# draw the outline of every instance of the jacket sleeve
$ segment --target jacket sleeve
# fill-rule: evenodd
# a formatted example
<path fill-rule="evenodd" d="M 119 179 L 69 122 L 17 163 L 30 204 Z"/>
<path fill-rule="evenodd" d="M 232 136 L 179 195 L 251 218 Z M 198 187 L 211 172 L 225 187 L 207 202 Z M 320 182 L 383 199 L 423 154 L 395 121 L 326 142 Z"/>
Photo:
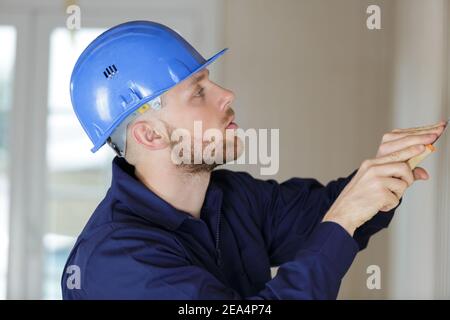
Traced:
<path fill-rule="evenodd" d="M 81 287 L 77 290 L 69 290 L 63 286 L 63 299 L 216 299 L 261 299 L 265 300 L 280 299 L 335 299 L 343 276 L 352 262 L 358 250 L 355 242 L 344 229 L 331 221 L 319 225 L 305 244 L 298 251 L 292 261 L 281 266 L 276 276 L 266 284 L 264 288 L 254 296 L 242 297 L 234 290 L 226 286 L 206 270 L 190 263 L 177 243 L 168 241 L 167 237 L 162 237 L 156 232 L 144 232 L 140 230 L 117 230 L 105 241 L 98 245 L 83 268 Z"/>
<path fill-rule="evenodd" d="M 325 186 L 315 179 L 307 178 L 292 178 L 282 183 L 271 180 L 263 180 L 255 179 L 250 176 L 240 177 L 244 180 L 251 179 L 245 182 L 252 194 L 256 198 L 254 202 L 259 203 L 261 212 L 263 212 L 261 224 L 262 232 L 265 239 L 271 264 L 275 266 L 291 261 L 297 253 L 301 244 L 306 242 L 321 222 L 325 214 L 344 188 L 357 172 L 356 170 L 346 178 L 339 178 L 330 182 Z M 387 227 L 392 218 L 396 207 L 388 212 L 380 212 L 354 232 L 354 237 L 360 251 L 366 247 L 371 236 L 380 230 Z"/>

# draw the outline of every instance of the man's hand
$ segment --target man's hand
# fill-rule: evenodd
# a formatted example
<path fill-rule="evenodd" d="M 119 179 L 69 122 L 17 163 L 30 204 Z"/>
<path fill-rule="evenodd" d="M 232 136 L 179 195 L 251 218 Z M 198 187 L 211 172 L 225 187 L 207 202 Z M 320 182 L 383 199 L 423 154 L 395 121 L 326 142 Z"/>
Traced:
<path fill-rule="evenodd" d="M 420 154 L 425 150 L 425 145 L 435 142 L 444 131 L 446 122 L 440 122 L 435 125 L 426 127 L 406 129 L 396 129 L 384 135 L 375 159 L 365 160 L 353 178 L 347 185 L 325 215 L 323 221 L 332 221 L 338 223 L 352 235 L 356 229 L 370 219 L 380 211 L 389 211 L 397 206 L 406 189 L 416 180 L 428 180 L 428 173 L 422 168 L 416 168 L 412 170 L 406 162 L 411 158 Z"/>
<path fill-rule="evenodd" d="M 382 157 L 386 155 L 400 150 L 409 146 L 420 144 L 426 145 L 427 144 L 432 144 L 441 136 L 445 129 L 447 122 L 445 121 L 441 121 L 435 124 L 421 127 L 419 127 L 404 129 L 396 129 L 383 135 L 381 143 L 376 154 L 376 158 Z M 429 176 L 425 169 L 418 167 L 413 170 L 415 180 L 427 180 Z"/>

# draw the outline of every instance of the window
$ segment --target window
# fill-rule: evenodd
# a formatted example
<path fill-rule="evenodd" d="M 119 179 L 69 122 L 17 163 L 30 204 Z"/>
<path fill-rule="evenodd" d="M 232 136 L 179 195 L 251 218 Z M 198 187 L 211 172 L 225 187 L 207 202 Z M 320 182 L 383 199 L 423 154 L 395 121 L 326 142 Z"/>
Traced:
<path fill-rule="evenodd" d="M 159 1 L 143 2 L 139 0 L 122 1 L 109 1 L 105 14 L 100 16 L 98 4 L 86 2 L 82 5 L 81 30 L 70 31 L 66 26 L 68 15 L 60 3 L 49 3 L 45 8 L 33 0 L 0 3 L 0 118 L 0 298 L 22 299 L 61 298 L 60 280 L 68 254 L 90 216 L 104 196 L 110 184 L 111 164 L 114 154 L 107 146 L 93 155 L 90 151 L 92 144 L 84 132 L 73 111 L 70 99 L 69 85 L 70 77 L 75 61 L 87 45 L 106 28 L 131 20 L 151 20 L 158 21 L 181 31 L 204 56 L 208 56 L 221 46 L 220 14 L 220 1 L 199 2 L 195 0 Z M 23 119 L 23 126 L 12 126 L 11 119 Z M 32 136 L 25 128 L 34 128 Z M 18 90 L 12 90 L 13 82 Z M 8 143 L 17 140 L 19 144 Z"/>
<path fill-rule="evenodd" d="M 44 260 L 44 272 L 43 297 L 47 299 L 61 299 L 60 278 L 67 258 L 76 239 L 92 213 L 105 194 L 110 184 L 111 161 L 114 155 L 107 147 L 100 150 L 95 155 L 90 152 L 92 144 L 80 125 L 72 108 L 69 89 L 70 76 L 76 60 L 86 46 L 104 30 L 86 28 L 73 32 L 63 28 L 55 28 L 50 36 L 49 80 L 47 130 L 47 159 L 48 177 L 47 224 L 43 241 L 45 253 Z"/>
<path fill-rule="evenodd" d="M 0 64 L 0 299 L 6 299 L 6 293 L 7 272 L 8 254 L 9 232 L 9 160 L 9 126 L 10 122 L 9 119 L 12 102 L 13 88 L 13 71 L 15 58 L 16 38 L 16 31 L 14 27 L 10 26 L 4 26 L 0 25 L 0 43 L 2 44 Z"/>

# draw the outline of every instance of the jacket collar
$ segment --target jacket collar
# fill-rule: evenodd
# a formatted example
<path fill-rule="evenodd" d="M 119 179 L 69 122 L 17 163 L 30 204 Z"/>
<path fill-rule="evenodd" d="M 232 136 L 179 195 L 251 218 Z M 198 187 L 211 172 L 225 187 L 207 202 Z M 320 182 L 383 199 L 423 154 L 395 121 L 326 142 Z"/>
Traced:
<path fill-rule="evenodd" d="M 111 188 L 112 196 L 131 210 L 135 214 L 140 216 L 149 221 L 160 225 L 171 230 L 175 230 L 187 219 L 196 219 L 188 213 L 177 209 L 157 195 L 137 179 L 134 173 L 134 166 L 130 165 L 125 159 L 116 156 L 113 160 L 112 169 L 112 179 Z M 214 174 L 212 174 L 210 180 L 206 193 L 202 211 L 201 218 L 204 218 L 206 213 L 219 213 L 222 203 L 222 191 L 218 185 L 214 178 Z"/>

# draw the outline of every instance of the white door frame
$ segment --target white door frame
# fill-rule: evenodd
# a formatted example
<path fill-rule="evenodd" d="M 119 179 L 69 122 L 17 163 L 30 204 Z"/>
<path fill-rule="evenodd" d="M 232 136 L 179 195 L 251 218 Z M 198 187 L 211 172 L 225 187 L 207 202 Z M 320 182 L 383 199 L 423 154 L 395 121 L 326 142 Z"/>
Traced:
<path fill-rule="evenodd" d="M 449 178 L 449 151 L 450 143 L 449 132 L 446 132 L 437 143 L 438 151 L 423 163 L 431 176 L 430 181 L 415 184 L 407 192 L 390 229 L 390 271 L 389 278 L 390 298 L 401 299 L 426 299 L 450 297 L 450 262 L 449 245 L 450 235 Z M 420 0 L 397 0 L 395 4 L 395 35 L 393 65 L 393 127 L 406 127 L 430 122 L 450 116 L 448 79 L 449 75 L 449 8 L 449 0 L 424 1 Z M 426 23 L 417 24 L 417 19 L 420 19 Z"/>
<path fill-rule="evenodd" d="M 439 210 L 437 220 L 437 237 L 436 241 L 437 245 L 436 254 L 436 277 L 435 282 L 436 294 L 435 298 L 440 299 L 450 299 L 450 198 L 450 137 L 448 131 L 442 138 L 442 157 L 439 166 L 440 177 L 439 178 Z M 445 3 L 446 9 L 444 12 L 445 16 L 446 44 L 445 43 L 446 55 L 446 73 L 443 82 L 443 91 L 442 89 L 444 117 L 450 117 L 450 29 L 450 4 L 448 0 Z"/>

